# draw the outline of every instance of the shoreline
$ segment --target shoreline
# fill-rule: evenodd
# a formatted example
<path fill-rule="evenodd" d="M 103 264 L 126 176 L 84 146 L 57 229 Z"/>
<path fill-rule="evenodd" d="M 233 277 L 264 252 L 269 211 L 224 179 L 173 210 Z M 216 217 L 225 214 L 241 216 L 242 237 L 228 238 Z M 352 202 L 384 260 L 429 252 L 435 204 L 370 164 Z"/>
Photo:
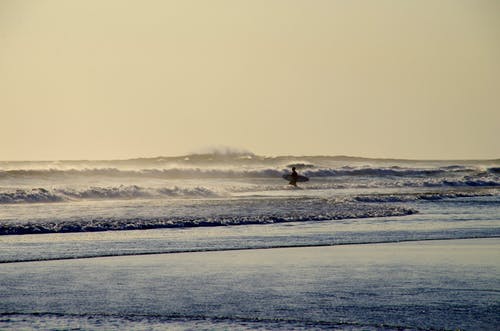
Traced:
<path fill-rule="evenodd" d="M 371 245 L 375 245 L 413 243 L 423 242 L 440 241 L 469 240 L 494 239 L 499 239 L 500 236 L 494 235 L 493 236 L 453 238 L 439 238 L 417 239 L 406 239 L 394 241 L 381 241 L 367 242 L 345 243 L 318 244 L 286 245 L 280 245 L 265 247 L 247 247 L 203 249 L 181 250 L 157 252 L 148 252 L 130 253 L 89 256 L 69 257 L 44 258 L 28 260 L 0 261 L 0 265 L 8 264 L 39 262 L 61 261 L 70 260 L 83 260 L 100 258 L 129 257 L 139 256 L 160 255 L 182 254 L 199 253 L 211 253 L 220 252 L 269 250 L 276 249 L 308 248 L 333 247 L 342 246 Z"/>
<path fill-rule="evenodd" d="M 347 245 L 320 247 L 305 247 L 151 255 L 147 256 L 128 256 L 2 264 L 0 271 L 0 286 L 4 289 L 0 309 L 0 316 L 6 316 L 0 323 L 0 328 L 15 329 L 22 322 L 8 318 L 8 314 L 23 316 L 21 320 L 31 323 L 44 322 L 50 328 L 69 328 L 84 322 L 77 317 L 75 321 L 68 317 L 80 315 L 96 329 L 150 328 L 155 322 L 167 327 L 175 316 L 183 317 L 179 329 L 195 328 L 197 323 L 194 317 L 203 319 L 206 328 L 240 327 L 245 330 L 245 320 L 257 321 L 255 327 L 284 330 L 293 328 L 296 322 L 318 329 L 325 323 L 343 330 L 366 330 L 471 329 L 494 330 L 500 321 L 497 310 L 500 305 L 500 240 L 496 238 L 421 241 L 365 245 Z M 228 326 L 215 321 L 219 316 L 236 323 Z M 32 315 L 38 313 L 52 314 L 50 318 Z M 95 316 L 102 324 L 94 325 L 94 318 L 84 316 Z M 113 316 L 110 321 L 98 316 Z M 284 321 L 277 326 L 271 320 Z M 136 316 L 148 316 L 135 321 Z"/>

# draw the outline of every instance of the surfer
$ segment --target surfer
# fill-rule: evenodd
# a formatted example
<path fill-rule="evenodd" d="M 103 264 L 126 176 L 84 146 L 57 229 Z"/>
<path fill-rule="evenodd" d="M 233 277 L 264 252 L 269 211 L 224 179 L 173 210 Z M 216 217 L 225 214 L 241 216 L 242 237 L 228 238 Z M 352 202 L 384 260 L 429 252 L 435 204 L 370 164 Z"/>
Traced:
<path fill-rule="evenodd" d="M 308 177 L 300 175 L 296 172 L 296 168 L 294 167 L 292 167 L 292 173 L 290 174 L 285 174 L 281 177 L 284 179 L 288 181 L 290 185 L 297 187 L 297 182 L 306 182 L 310 179 Z"/>
<path fill-rule="evenodd" d="M 290 185 L 297 186 L 297 180 L 299 175 L 298 174 L 295 167 L 292 167 L 292 171 L 291 176 L 290 174 L 291 179 L 289 183 Z"/>

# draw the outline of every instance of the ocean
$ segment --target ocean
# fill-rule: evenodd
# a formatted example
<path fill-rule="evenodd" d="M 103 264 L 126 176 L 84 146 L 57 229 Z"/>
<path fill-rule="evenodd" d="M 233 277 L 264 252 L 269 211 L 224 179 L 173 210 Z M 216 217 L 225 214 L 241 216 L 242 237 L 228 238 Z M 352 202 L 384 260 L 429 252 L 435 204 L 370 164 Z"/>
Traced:
<path fill-rule="evenodd" d="M 249 153 L 223 153 L 105 161 L 0 161 L 0 329 L 75 329 L 94 330 L 151 329 L 237 329 L 285 330 L 322 329 L 349 330 L 498 330 L 500 320 L 500 160 L 419 161 L 338 156 L 260 156 Z M 311 180 L 294 187 L 282 178 L 292 167 Z"/>

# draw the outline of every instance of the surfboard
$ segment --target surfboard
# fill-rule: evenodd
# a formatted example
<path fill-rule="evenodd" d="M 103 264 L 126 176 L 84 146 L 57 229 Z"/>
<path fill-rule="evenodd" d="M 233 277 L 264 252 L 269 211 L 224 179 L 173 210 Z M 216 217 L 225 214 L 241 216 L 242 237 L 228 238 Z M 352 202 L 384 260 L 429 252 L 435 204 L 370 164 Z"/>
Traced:
<path fill-rule="evenodd" d="M 309 178 L 305 176 L 298 175 L 297 179 L 296 177 L 296 182 L 305 182 L 309 181 Z M 282 178 L 288 181 L 292 181 L 292 176 L 290 174 L 286 174 L 282 176 Z"/>

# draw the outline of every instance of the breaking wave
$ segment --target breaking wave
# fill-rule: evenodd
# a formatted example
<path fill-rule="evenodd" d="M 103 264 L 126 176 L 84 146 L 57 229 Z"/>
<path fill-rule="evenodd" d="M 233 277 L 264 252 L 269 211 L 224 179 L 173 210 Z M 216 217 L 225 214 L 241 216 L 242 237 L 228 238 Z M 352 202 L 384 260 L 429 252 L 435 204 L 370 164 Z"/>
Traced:
<path fill-rule="evenodd" d="M 430 176 L 439 175 L 444 173 L 448 170 L 442 169 L 409 169 L 397 167 L 381 168 L 377 167 L 371 168 L 358 168 L 345 167 L 337 169 L 329 169 L 307 170 L 303 172 L 305 176 L 312 177 L 324 177 L 347 176 L 360 176 L 381 177 L 394 176 L 398 177 L 413 176 Z"/>
<path fill-rule="evenodd" d="M 0 192 L 0 204 L 32 203 L 60 202 L 81 199 L 123 199 L 144 198 L 167 197 L 215 197 L 219 195 L 215 192 L 205 187 L 182 188 L 178 187 L 166 188 L 146 188 L 135 185 L 126 186 L 121 185 L 114 187 L 92 187 L 81 189 L 60 188 L 54 189 L 37 188 L 29 189 L 18 189 L 14 191 Z"/>
<path fill-rule="evenodd" d="M 129 218 L 117 217 L 95 217 L 71 219 L 51 220 L 42 219 L 25 222 L 10 222 L 0 223 L 0 235 L 9 235 L 51 233 L 82 232 L 129 230 L 137 230 L 163 228 L 205 227 L 296 222 L 307 222 L 376 217 L 402 216 L 417 213 L 416 210 L 399 206 L 365 204 L 367 203 L 341 202 L 333 202 L 320 199 L 304 200 L 281 200 L 277 201 L 261 200 L 242 201 L 217 203 L 211 202 L 196 205 L 196 208 L 187 209 L 181 213 L 174 209 L 164 212 L 171 215 L 159 216 L 149 216 Z"/>
<path fill-rule="evenodd" d="M 40 178 L 59 177 L 74 179 L 80 177 L 94 176 L 99 177 L 128 177 L 167 178 L 243 178 L 247 177 L 264 178 L 280 177 L 285 173 L 289 173 L 292 166 L 302 170 L 302 174 L 309 177 L 340 177 L 344 176 L 387 177 L 424 177 L 444 175 L 456 175 L 462 173 L 466 175 L 484 175 L 489 174 L 494 175 L 500 173 L 500 168 L 493 167 L 483 170 L 461 166 L 451 166 L 431 168 L 405 168 L 397 166 L 387 167 L 354 167 L 346 166 L 338 168 L 318 168 L 312 164 L 304 163 L 292 163 L 282 167 L 257 167 L 253 168 L 241 167 L 177 167 L 161 169 L 155 168 L 138 169 L 134 170 L 129 169 L 109 168 L 61 169 L 30 169 L 0 170 L 0 179 Z"/>
<path fill-rule="evenodd" d="M 0 204 L 15 203 L 28 203 L 51 202 L 59 202 L 65 200 L 63 196 L 54 193 L 47 190 L 43 188 L 37 188 L 29 190 L 18 189 L 12 192 L 4 192 L 0 193 Z"/>
<path fill-rule="evenodd" d="M 271 185 L 233 186 L 215 191 L 206 187 L 199 186 L 191 187 L 167 187 L 153 188 L 134 185 L 120 185 L 118 186 L 97 186 L 81 188 L 35 188 L 8 190 L 0 190 L 0 204 L 52 203 L 85 200 L 153 199 L 158 198 L 206 198 L 229 197 L 233 193 L 249 192 L 254 190 L 263 191 L 283 190 L 283 185 Z M 418 182 L 399 182 L 386 184 L 387 187 L 421 187 L 440 188 L 453 187 L 457 189 L 461 187 L 465 190 L 473 187 L 482 189 L 475 192 L 465 191 L 441 192 L 386 195 L 365 195 L 357 196 L 354 200 L 360 202 L 399 202 L 421 200 L 437 200 L 449 198 L 499 195 L 500 191 L 495 191 L 496 187 L 500 186 L 500 183 L 488 181 L 462 182 L 454 182 L 450 185 L 447 181 L 441 182 Z M 382 187 L 381 183 L 375 182 L 373 183 L 324 183 L 307 186 L 307 190 L 341 189 L 348 188 L 373 188 Z"/>

